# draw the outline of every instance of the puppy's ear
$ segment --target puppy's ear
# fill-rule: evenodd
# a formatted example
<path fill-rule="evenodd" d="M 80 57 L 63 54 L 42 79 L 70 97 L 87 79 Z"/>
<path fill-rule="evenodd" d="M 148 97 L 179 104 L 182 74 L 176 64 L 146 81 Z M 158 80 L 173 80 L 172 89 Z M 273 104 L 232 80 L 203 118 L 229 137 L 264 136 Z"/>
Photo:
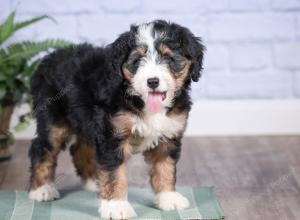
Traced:
<path fill-rule="evenodd" d="M 184 36 L 182 40 L 182 47 L 183 47 L 187 57 L 192 61 L 190 72 L 191 79 L 195 82 L 197 82 L 201 76 L 201 72 L 203 63 L 203 57 L 205 49 L 205 47 L 202 43 L 201 39 L 197 37 L 196 37 L 187 29 L 183 29 L 183 34 Z"/>
<path fill-rule="evenodd" d="M 202 69 L 203 61 L 203 57 L 205 48 L 201 41 L 201 39 L 193 36 L 192 35 L 189 39 L 189 42 L 187 46 L 188 53 L 190 54 L 192 63 L 191 70 L 191 77 L 194 82 L 198 82 L 199 78 L 200 78 Z"/>
<path fill-rule="evenodd" d="M 122 75 L 121 72 L 122 66 L 124 62 L 125 62 L 131 51 L 134 43 L 134 37 L 132 31 L 130 31 L 122 34 L 110 45 L 111 49 L 111 56 L 113 69 Z"/>

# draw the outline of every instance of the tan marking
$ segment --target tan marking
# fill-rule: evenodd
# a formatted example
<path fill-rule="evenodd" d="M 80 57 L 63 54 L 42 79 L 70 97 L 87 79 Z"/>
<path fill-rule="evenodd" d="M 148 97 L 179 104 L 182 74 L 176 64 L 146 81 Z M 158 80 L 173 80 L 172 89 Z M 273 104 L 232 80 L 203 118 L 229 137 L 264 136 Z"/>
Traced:
<path fill-rule="evenodd" d="M 123 199 L 125 198 L 127 194 L 128 186 L 126 174 L 126 165 L 127 164 L 123 163 L 113 171 L 101 170 L 98 172 L 99 178 L 98 184 L 100 191 L 101 192 L 97 195 L 102 199 L 110 200 L 113 199 Z"/>
<path fill-rule="evenodd" d="M 173 56 L 174 54 L 174 52 L 167 46 L 163 44 L 160 44 L 159 50 L 161 54 L 166 55 Z"/>
<path fill-rule="evenodd" d="M 142 56 L 144 56 L 146 52 L 146 48 L 144 47 L 138 47 L 134 49 L 133 52 L 133 53 L 137 53 Z"/>
<path fill-rule="evenodd" d="M 124 161 L 127 162 L 128 159 L 132 156 L 132 152 L 133 152 L 132 146 L 129 141 L 129 139 L 125 139 L 120 145 L 119 148 L 121 152 L 123 152 Z"/>
<path fill-rule="evenodd" d="M 133 148 L 133 151 L 136 152 L 136 151 L 140 146 L 143 142 L 145 137 L 141 137 L 140 135 L 136 134 L 135 135 L 131 135 L 128 139 L 128 141 Z"/>
<path fill-rule="evenodd" d="M 56 161 L 57 159 L 57 154 L 55 154 L 52 152 L 48 152 L 47 154 L 42 161 L 33 166 L 33 171 L 32 175 L 31 188 L 32 190 L 36 189 L 41 186 L 49 182 L 53 181 L 55 173 L 55 169 L 57 165 Z"/>
<path fill-rule="evenodd" d="M 57 158 L 60 151 L 65 147 L 64 145 L 66 141 L 72 133 L 70 128 L 64 123 L 63 123 L 50 127 L 50 131 L 48 137 L 52 147 L 51 151 L 48 151 L 44 157 L 39 162 L 33 166 L 31 185 L 31 189 L 35 189 L 42 185 L 43 185 L 49 182 L 53 181 L 55 173 L 55 169 L 57 165 Z M 39 146 L 42 147 L 44 146 Z"/>
<path fill-rule="evenodd" d="M 172 146 L 165 143 L 161 143 L 158 147 L 153 150 L 145 152 L 144 154 L 146 162 L 147 162 L 152 165 L 150 172 L 150 179 L 151 185 L 153 189 L 156 193 L 167 191 L 175 191 L 176 175 L 176 165 L 174 160 L 168 156 L 167 149 Z"/>
<path fill-rule="evenodd" d="M 187 78 L 191 72 L 190 69 L 191 63 L 192 62 L 186 59 L 184 59 L 184 60 L 180 62 L 180 66 L 181 65 L 185 67 L 178 73 L 173 73 L 172 76 L 175 82 L 176 87 L 177 89 L 181 88 L 184 84 Z"/>
<path fill-rule="evenodd" d="M 60 149 L 59 150 L 63 147 L 64 144 L 68 139 L 71 136 L 72 132 L 69 126 L 63 123 L 64 124 L 61 124 L 50 127 L 49 140 L 52 145 L 56 151 L 56 149 Z"/>
<path fill-rule="evenodd" d="M 100 169 L 98 172 L 98 189 L 101 191 L 98 193 L 98 197 L 102 199 L 107 199 L 112 198 L 113 190 L 113 183 L 111 179 L 112 179 L 112 172 Z"/>
<path fill-rule="evenodd" d="M 133 119 L 132 121 L 133 116 L 131 113 L 127 112 L 119 112 L 119 113 L 112 117 L 112 123 L 115 129 L 116 134 L 119 136 L 127 136 L 131 134 L 131 132 L 133 125 Z"/>
<path fill-rule="evenodd" d="M 99 172 L 98 173 L 98 186 L 100 190 L 100 192 L 98 195 L 101 199 L 105 199 L 109 200 L 114 199 L 121 199 L 125 198 L 127 194 L 128 186 L 126 174 L 126 165 L 128 160 L 132 154 L 132 148 L 128 141 L 128 139 L 126 139 L 120 144 L 119 148 L 119 152 L 123 154 L 124 160 L 122 164 L 113 170 L 111 171 L 105 170 L 100 168 Z"/>
<path fill-rule="evenodd" d="M 187 125 L 188 113 L 185 108 L 181 109 L 180 106 L 180 102 L 175 106 L 171 109 L 171 110 L 167 112 L 167 115 L 171 118 L 176 119 L 176 120 L 181 122 L 184 125 L 183 128 L 181 132 L 183 132 L 185 129 Z"/>
<path fill-rule="evenodd" d="M 133 75 L 126 67 L 122 66 L 122 69 L 123 75 L 126 80 L 130 82 L 132 81 Z M 130 56 L 134 54 L 139 54 L 140 56 L 144 56 L 146 52 L 146 49 L 143 47 L 138 47 L 133 50 L 132 51 L 130 55 Z"/>
<path fill-rule="evenodd" d="M 130 148 L 128 147 L 127 148 L 131 155 L 132 149 L 131 145 L 132 146 L 137 146 L 142 142 L 143 138 L 136 134 L 133 128 L 134 128 L 134 123 L 136 115 L 131 114 L 133 113 L 125 112 L 119 112 L 119 113 L 115 115 L 112 119 L 112 123 L 115 129 L 115 131 L 116 135 L 125 138 L 124 142 L 124 146 L 130 146 Z"/>
<path fill-rule="evenodd" d="M 82 179 L 83 180 L 92 179 L 96 179 L 97 172 L 96 171 L 96 151 L 95 146 L 92 145 L 86 142 L 84 139 L 80 138 L 75 144 L 71 146 L 70 150 L 72 157 L 73 162 L 75 166 L 77 173 Z"/>
<path fill-rule="evenodd" d="M 158 146 L 155 148 L 151 150 L 144 152 L 145 160 L 147 163 L 152 164 L 158 161 L 163 160 L 167 157 L 169 156 L 169 151 L 175 147 L 175 146 L 171 144 L 170 145 L 168 141 L 163 141 L 165 142 L 160 142 Z"/>
<path fill-rule="evenodd" d="M 131 82 L 132 78 L 133 78 L 133 74 L 125 67 L 123 65 L 122 69 L 123 75 L 126 80 L 130 82 Z"/>

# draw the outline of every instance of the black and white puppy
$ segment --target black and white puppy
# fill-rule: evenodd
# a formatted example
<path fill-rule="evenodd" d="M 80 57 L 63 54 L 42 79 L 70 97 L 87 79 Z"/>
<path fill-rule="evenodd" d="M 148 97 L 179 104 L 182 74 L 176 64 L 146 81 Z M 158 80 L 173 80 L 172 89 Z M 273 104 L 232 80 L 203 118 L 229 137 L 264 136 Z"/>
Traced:
<path fill-rule="evenodd" d="M 99 192 L 98 197 L 101 201 L 99 212 L 103 218 L 126 219 L 135 216 L 135 211 L 127 200 L 127 189 L 126 164 L 132 154 L 140 152 L 144 154 L 146 160 L 151 166 L 150 176 L 152 188 L 156 194 L 154 201 L 157 207 L 163 210 L 183 209 L 189 206 L 189 201 L 175 190 L 176 174 L 176 164 L 180 155 L 181 141 L 187 122 L 189 112 L 191 108 L 191 102 L 189 93 L 191 81 L 198 81 L 202 67 L 202 63 L 204 47 L 200 39 L 194 36 L 188 29 L 176 24 L 160 20 L 138 26 L 132 25 L 130 31 L 124 33 L 113 43 L 105 47 L 95 47 L 85 44 L 66 49 L 60 49 L 45 57 L 33 77 L 31 83 L 35 114 L 37 121 L 37 137 L 33 140 L 29 154 L 31 159 L 31 181 L 29 197 L 37 201 L 48 201 L 58 198 L 59 194 L 53 183 L 57 158 L 60 151 L 70 144 L 70 149 L 77 172 L 86 184 L 87 188 L 94 188 Z M 93 185 L 94 180 L 97 184 Z"/>

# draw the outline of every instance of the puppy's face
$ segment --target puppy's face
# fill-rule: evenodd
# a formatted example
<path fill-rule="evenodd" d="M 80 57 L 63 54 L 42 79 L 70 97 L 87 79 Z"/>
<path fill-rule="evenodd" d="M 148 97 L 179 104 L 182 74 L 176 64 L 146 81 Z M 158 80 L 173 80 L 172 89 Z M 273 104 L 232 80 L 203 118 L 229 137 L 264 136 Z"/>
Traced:
<path fill-rule="evenodd" d="M 186 89 L 192 79 L 198 81 L 202 64 L 203 48 L 198 39 L 193 36 L 188 30 L 178 25 L 169 23 L 162 21 L 157 21 L 141 25 L 132 29 L 134 36 L 134 47 L 132 47 L 126 60 L 122 66 L 122 72 L 129 85 L 128 93 L 140 96 L 146 104 L 146 110 L 153 113 L 157 113 L 167 107 L 172 107 L 172 102 L 177 95 L 179 95 L 182 89 Z"/>

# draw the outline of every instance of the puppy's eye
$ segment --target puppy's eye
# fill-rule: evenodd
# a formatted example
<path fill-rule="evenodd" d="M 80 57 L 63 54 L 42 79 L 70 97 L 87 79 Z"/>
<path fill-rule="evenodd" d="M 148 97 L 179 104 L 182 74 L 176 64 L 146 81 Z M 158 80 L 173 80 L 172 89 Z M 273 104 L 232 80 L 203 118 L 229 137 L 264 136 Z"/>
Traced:
<path fill-rule="evenodd" d="M 130 57 L 124 65 L 130 72 L 133 76 L 135 74 L 140 64 L 141 59 L 142 58 L 137 56 L 134 56 Z"/>
<path fill-rule="evenodd" d="M 166 54 L 163 56 L 165 60 L 166 59 L 168 61 L 172 62 L 176 62 L 175 58 L 167 54 Z"/>
<path fill-rule="evenodd" d="M 182 71 L 185 67 L 186 65 L 182 62 L 181 62 L 182 60 L 178 58 L 179 59 L 177 59 L 173 57 L 169 57 L 167 63 L 168 61 L 168 64 L 170 68 L 175 75 L 180 75 Z"/>
<path fill-rule="evenodd" d="M 140 58 L 135 58 L 137 59 L 133 59 L 131 63 L 132 65 L 137 66 L 138 66 L 140 62 Z"/>

